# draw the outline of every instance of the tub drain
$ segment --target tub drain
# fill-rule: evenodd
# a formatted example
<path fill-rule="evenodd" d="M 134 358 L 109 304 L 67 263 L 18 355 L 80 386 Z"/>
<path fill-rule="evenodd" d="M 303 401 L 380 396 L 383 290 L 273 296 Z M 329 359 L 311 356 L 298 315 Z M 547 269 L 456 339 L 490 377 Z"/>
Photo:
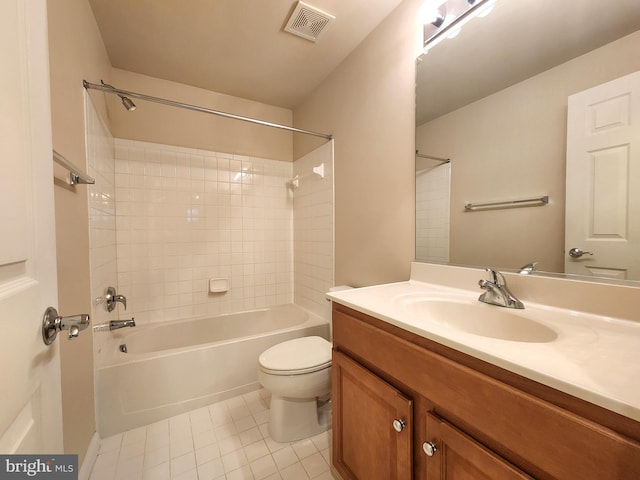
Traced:
<path fill-rule="evenodd" d="M 120 352 L 125 353 L 127 353 L 127 345 L 125 344 L 120 344 L 118 348 Z"/>

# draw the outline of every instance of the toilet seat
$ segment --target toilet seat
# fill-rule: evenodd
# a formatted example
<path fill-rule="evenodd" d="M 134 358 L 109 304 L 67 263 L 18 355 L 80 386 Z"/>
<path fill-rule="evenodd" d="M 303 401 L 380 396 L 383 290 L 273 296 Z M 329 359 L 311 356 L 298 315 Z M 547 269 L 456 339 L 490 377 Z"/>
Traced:
<path fill-rule="evenodd" d="M 259 361 L 260 369 L 265 373 L 273 375 L 298 375 L 310 373 L 325 369 L 331 367 L 331 343 L 321 337 L 315 336 L 304 337 L 286 341 L 272 347 L 263 352 L 259 357 Z"/>

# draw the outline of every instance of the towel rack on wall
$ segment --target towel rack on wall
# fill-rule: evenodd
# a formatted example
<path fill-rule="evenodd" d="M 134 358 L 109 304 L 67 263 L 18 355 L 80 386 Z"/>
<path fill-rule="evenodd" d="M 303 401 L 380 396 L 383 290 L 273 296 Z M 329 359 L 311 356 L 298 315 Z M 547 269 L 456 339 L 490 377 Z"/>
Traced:
<path fill-rule="evenodd" d="M 544 195 L 546 196 L 517 200 L 503 201 L 487 203 L 466 203 L 464 206 L 465 211 L 474 211 L 484 209 L 489 209 L 508 208 L 517 207 L 540 206 L 545 205 L 549 203 L 549 195 Z"/>
<path fill-rule="evenodd" d="M 61 155 L 57 151 L 53 150 L 53 158 L 55 162 L 69 170 L 69 185 L 84 184 L 95 184 L 95 179 L 83 172 L 71 162 Z"/>

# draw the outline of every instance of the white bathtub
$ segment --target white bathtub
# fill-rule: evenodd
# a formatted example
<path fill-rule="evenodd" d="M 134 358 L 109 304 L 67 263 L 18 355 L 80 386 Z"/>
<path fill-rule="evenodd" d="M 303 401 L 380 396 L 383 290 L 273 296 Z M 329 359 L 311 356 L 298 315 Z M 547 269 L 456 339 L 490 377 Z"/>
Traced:
<path fill-rule="evenodd" d="M 96 378 L 96 397 L 99 434 L 102 438 L 140 426 L 148 424 L 259 388 L 258 377 L 258 356 L 269 347 L 286 340 L 304 336 L 316 335 L 329 338 L 329 320 L 320 318 L 295 305 L 281 305 L 266 309 L 211 317 L 124 328 L 108 334 L 112 336 L 99 354 Z M 119 347 L 126 343 L 127 353 L 120 352 Z"/>

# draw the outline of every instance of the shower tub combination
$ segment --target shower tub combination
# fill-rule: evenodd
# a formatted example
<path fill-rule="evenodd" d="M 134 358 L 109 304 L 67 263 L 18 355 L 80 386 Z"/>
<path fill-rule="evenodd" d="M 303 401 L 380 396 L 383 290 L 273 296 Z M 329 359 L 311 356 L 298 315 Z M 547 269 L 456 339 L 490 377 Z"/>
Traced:
<path fill-rule="evenodd" d="M 253 311 L 140 326 L 113 332 L 98 356 L 99 367 L 96 376 L 96 387 L 98 430 L 102 438 L 177 415 L 228 398 L 258 389 L 258 357 L 267 348 L 289 339 L 315 335 L 329 339 L 329 322 L 293 304 Z"/>

